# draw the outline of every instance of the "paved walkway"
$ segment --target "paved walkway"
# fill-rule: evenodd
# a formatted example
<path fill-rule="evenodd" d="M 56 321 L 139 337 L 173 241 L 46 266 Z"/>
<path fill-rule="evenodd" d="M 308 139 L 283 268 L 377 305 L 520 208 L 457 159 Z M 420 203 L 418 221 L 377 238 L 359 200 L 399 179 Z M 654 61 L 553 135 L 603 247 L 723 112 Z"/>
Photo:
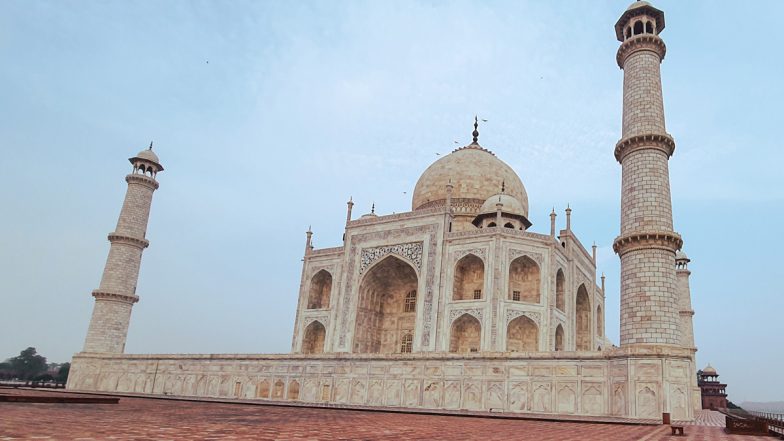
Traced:
<path fill-rule="evenodd" d="M 120 404 L 56 404 L 0 403 L 0 440 L 35 439 L 64 440 L 278 440 L 474 440 L 510 440 L 565 441 L 571 440 L 642 441 L 679 439 L 706 441 L 739 440 L 768 440 L 772 438 L 727 436 L 720 427 L 704 426 L 687 426 L 685 438 L 671 438 L 669 426 L 648 426 L 524 420 L 504 420 L 471 417 L 409 414 L 346 410 L 162 400 L 146 398 L 121 398 Z"/>
<path fill-rule="evenodd" d="M 696 416 L 694 421 L 686 424 L 693 425 L 705 426 L 714 427 L 725 427 L 726 423 L 724 414 L 717 411 L 707 410 L 702 409 Z"/>

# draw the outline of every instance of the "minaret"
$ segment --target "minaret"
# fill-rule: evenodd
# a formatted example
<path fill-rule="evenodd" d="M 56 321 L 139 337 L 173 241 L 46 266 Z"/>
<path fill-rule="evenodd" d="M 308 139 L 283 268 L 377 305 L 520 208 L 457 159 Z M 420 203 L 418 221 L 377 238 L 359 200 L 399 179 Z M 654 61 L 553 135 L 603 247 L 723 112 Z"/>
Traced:
<path fill-rule="evenodd" d="M 643 0 L 632 4 L 622 15 L 615 26 L 617 39 L 622 42 L 616 57 L 618 65 L 624 71 L 622 136 L 615 148 L 615 156 L 622 166 L 621 230 L 613 245 L 621 260 L 621 293 L 620 346 L 644 344 L 681 345 L 678 291 L 675 272 L 675 253 L 682 245 L 681 237 L 673 231 L 673 225 L 669 179 L 668 161 L 675 147 L 672 137 L 666 133 L 660 74 L 660 64 L 666 52 L 665 44 L 659 36 L 665 25 L 663 12 Z"/>
<path fill-rule="evenodd" d="M 679 311 L 681 326 L 681 345 L 686 348 L 696 350 L 693 331 L 693 321 L 694 311 L 692 308 L 689 279 L 691 273 L 687 266 L 690 260 L 684 252 L 678 251 L 675 258 L 676 266 L 676 270 L 679 298 Z"/>
<path fill-rule="evenodd" d="M 153 193 L 159 186 L 156 180 L 157 173 L 164 170 L 157 156 L 153 151 L 151 143 L 149 148 L 129 159 L 133 167 L 133 172 L 125 177 L 128 187 L 123 205 L 115 231 L 108 235 L 111 246 L 99 288 L 91 293 L 96 300 L 83 351 L 97 353 L 123 353 L 125 346 L 132 306 L 139 300 L 136 289 L 142 253 L 149 243 L 145 238 Z"/>

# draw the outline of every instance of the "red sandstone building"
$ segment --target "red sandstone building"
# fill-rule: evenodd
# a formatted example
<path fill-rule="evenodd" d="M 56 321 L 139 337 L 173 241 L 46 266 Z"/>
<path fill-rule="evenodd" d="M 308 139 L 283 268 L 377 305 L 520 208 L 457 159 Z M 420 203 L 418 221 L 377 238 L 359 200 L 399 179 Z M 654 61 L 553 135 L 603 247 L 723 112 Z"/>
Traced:
<path fill-rule="evenodd" d="M 711 409 L 711 410 L 727 408 L 727 403 L 726 384 L 720 383 L 718 379 L 718 372 L 709 364 L 706 368 L 698 372 L 698 384 L 701 390 L 702 409 Z"/>

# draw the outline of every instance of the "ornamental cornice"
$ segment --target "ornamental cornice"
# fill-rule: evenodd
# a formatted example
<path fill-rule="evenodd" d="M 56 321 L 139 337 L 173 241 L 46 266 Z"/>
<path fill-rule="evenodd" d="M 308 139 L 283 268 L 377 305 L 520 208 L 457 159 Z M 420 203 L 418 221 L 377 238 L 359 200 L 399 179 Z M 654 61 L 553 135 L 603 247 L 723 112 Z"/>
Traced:
<path fill-rule="evenodd" d="M 642 34 L 633 37 L 623 42 L 619 48 L 616 55 L 616 60 L 620 68 L 623 69 L 626 61 L 630 55 L 636 52 L 645 50 L 655 52 L 659 57 L 660 61 L 664 59 L 666 52 L 666 46 L 662 39 L 656 35 L 650 34 Z"/>
<path fill-rule="evenodd" d="M 387 255 L 392 254 L 402 257 L 410 262 L 414 265 L 418 272 L 421 272 L 423 248 L 423 242 L 414 242 L 370 248 L 363 248 L 361 254 L 360 269 L 359 273 L 361 274 L 374 262 Z"/>
<path fill-rule="evenodd" d="M 538 328 L 541 328 L 541 314 L 538 312 L 525 311 L 513 309 L 508 309 L 506 312 L 506 325 L 508 326 L 511 321 L 521 316 L 524 316 L 532 320 L 536 324 Z"/>
<path fill-rule="evenodd" d="M 674 252 L 682 248 L 683 241 L 681 236 L 673 232 L 640 232 L 636 233 L 631 233 L 617 237 L 613 244 L 614 251 L 621 256 L 631 251 L 647 249 L 659 249 Z"/>
<path fill-rule="evenodd" d="M 450 311 L 449 316 L 449 320 L 450 324 L 460 317 L 466 314 L 470 315 L 477 319 L 481 322 L 483 321 L 483 310 L 479 308 L 472 308 L 468 309 L 454 309 Z"/>
<path fill-rule="evenodd" d="M 661 151 L 666 154 L 668 158 L 673 155 L 675 148 L 675 141 L 669 134 L 663 133 L 648 133 L 628 137 L 621 139 L 616 145 L 614 152 L 615 157 L 618 162 L 622 163 L 623 159 L 630 153 L 635 151 L 647 149 L 653 149 Z"/>
<path fill-rule="evenodd" d="M 149 242 L 145 239 L 141 239 L 116 233 L 111 233 L 108 235 L 108 239 L 112 244 L 117 243 L 129 245 L 142 249 L 149 247 Z"/>
<path fill-rule="evenodd" d="M 139 301 L 139 297 L 135 295 L 130 295 L 114 293 L 104 291 L 94 290 L 91 295 L 97 299 L 95 300 L 107 300 L 118 301 L 131 304 L 135 303 Z"/>
<path fill-rule="evenodd" d="M 137 183 L 145 186 L 154 190 L 157 190 L 159 187 L 159 183 L 154 179 L 148 176 L 143 175 L 139 174 L 130 174 L 126 176 L 126 182 L 129 184 L 133 183 Z"/>

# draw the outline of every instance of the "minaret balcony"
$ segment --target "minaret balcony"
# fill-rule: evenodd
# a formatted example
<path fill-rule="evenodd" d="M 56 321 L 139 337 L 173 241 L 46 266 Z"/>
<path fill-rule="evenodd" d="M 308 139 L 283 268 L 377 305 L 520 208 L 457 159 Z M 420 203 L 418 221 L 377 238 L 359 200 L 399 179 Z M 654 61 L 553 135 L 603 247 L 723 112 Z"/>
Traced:
<path fill-rule="evenodd" d="M 658 55 L 660 60 L 664 59 L 666 52 L 666 46 L 664 42 L 659 36 L 651 34 L 643 34 L 641 35 L 637 35 L 623 42 L 617 51 L 616 60 L 620 68 L 623 69 L 626 59 L 632 54 L 636 52 L 645 50 L 654 52 Z"/>

